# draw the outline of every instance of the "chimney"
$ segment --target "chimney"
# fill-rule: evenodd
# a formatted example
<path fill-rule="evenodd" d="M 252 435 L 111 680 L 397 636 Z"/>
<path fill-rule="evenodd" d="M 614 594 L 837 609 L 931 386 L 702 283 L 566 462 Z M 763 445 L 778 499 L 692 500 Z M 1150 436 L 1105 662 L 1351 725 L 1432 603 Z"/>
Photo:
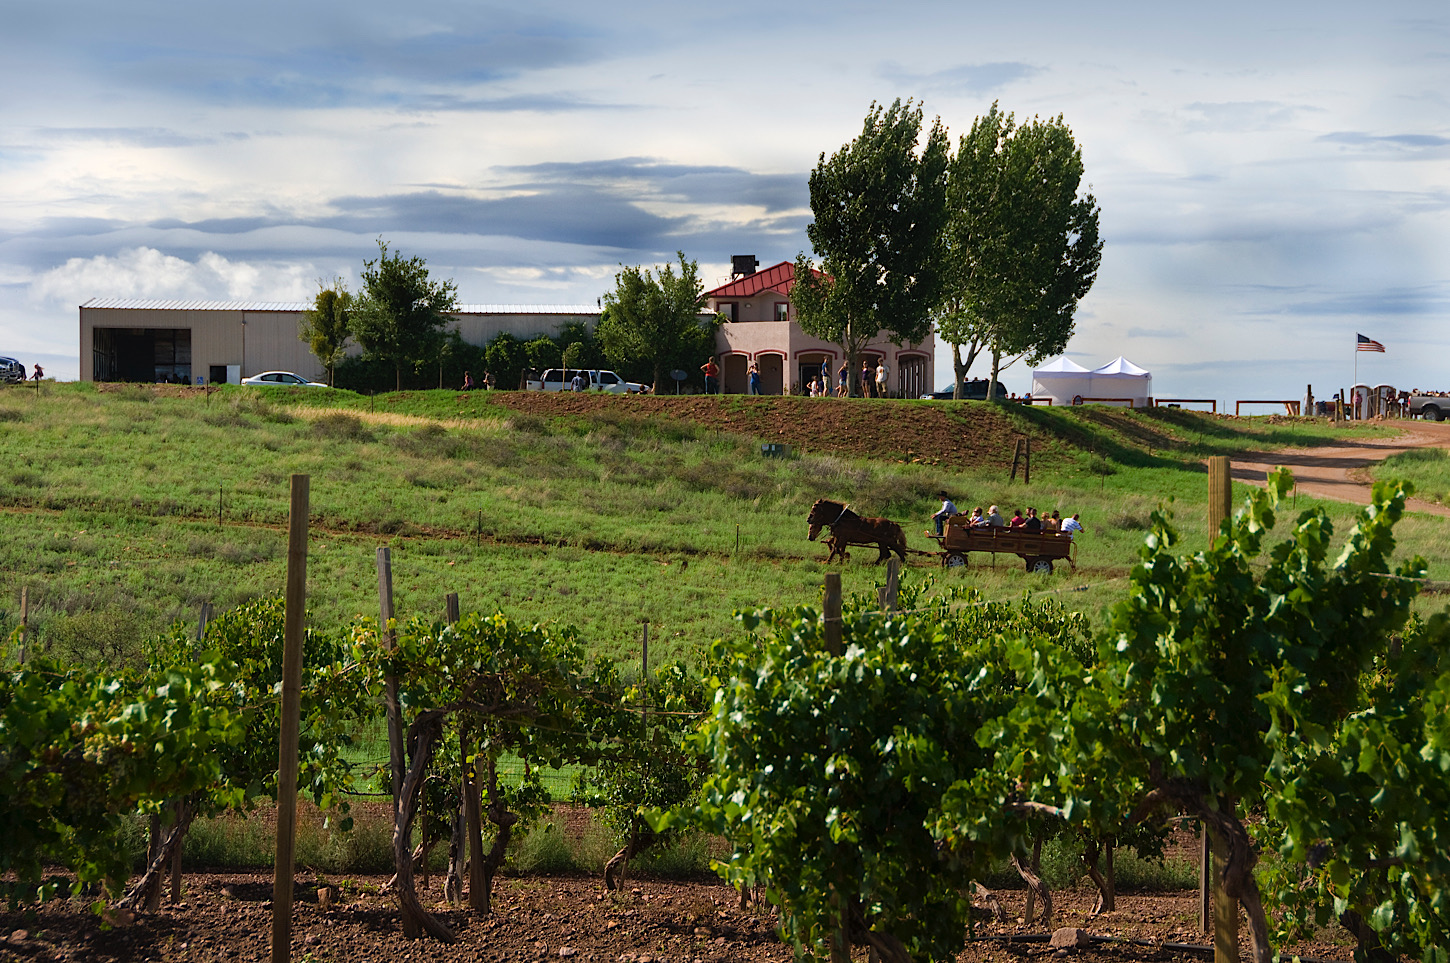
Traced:
<path fill-rule="evenodd" d="M 755 255 L 734 255 L 732 259 L 732 280 L 753 274 L 758 270 L 759 263 Z"/>

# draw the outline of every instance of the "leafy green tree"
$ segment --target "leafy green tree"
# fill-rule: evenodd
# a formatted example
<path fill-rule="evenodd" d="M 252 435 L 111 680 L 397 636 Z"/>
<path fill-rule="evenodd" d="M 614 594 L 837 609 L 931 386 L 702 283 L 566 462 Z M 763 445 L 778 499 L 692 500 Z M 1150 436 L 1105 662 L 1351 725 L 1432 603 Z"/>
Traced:
<path fill-rule="evenodd" d="M 615 276 L 615 290 L 604 295 L 604 309 L 596 334 L 606 357 L 621 368 L 630 364 L 648 365 L 652 373 L 652 383 L 658 391 L 667 370 L 703 353 L 713 353 L 714 326 L 701 322 L 700 312 L 705 300 L 696 262 L 685 258 L 681 250 L 677 253 L 679 273 L 675 274 L 675 266 L 667 263 L 657 274 L 639 267 L 625 267 Z"/>
<path fill-rule="evenodd" d="M 1293 478 L 1283 470 L 1270 476 L 1268 491 L 1254 491 L 1244 512 L 1224 525 L 1210 549 L 1186 559 L 1170 554 L 1178 537 L 1160 512 L 1130 579 L 1129 597 L 1111 609 L 1091 689 L 1044 705 L 1037 722 L 1060 742 L 1062 765 L 1053 779 L 1067 809 L 1089 811 L 1101 802 L 1103 788 L 1083 774 L 1110 759 L 1116 779 L 1145 789 L 1137 808 L 1141 814 L 1162 808 L 1203 820 L 1213 840 L 1220 881 L 1217 940 L 1235 943 L 1239 906 L 1248 917 L 1254 961 L 1266 963 L 1271 959 L 1266 913 L 1254 871 L 1257 857 L 1245 823 L 1248 814 L 1301 791 L 1306 770 L 1295 757 L 1296 746 L 1318 739 L 1361 710 L 1362 677 L 1405 621 L 1424 562 L 1416 558 L 1391 571 L 1392 527 L 1404 510 L 1405 490 L 1376 485 L 1373 505 L 1362 514 L 1337 562 L 1326 565 L 1332 528 L 1322 509 L 1300 513 L 1289 539 L 1258 558 Z M 1305 837 L 1290 829 L 1291 851 L 1304 852 Z"/>
<path fill-rule="evenodd" d="M 531 340 L 523 346 L 528 359 L 529 366 L 537 373 L 552 367 L 559 367 L 562 357 L 562 350 L 555 340 L 546 336 L 540 336 Z"/>
<path fill-rule="evenodd" d="M 304 312 L 298 334 L 327 369 L 329 386 L 335 385 L 335 366 L 344 354 L 347 340 L 352 336 L 353 297 L 342 278 L 336 278 L 329 286 L 319 283 L 320 289 L 314 299 L 313 307 Z"/>
<path fill-rule="evenodd" d="M 494 376 L 496 387 L 510 389 L 519 387 L 523 370 L 527 365 L 527 358 L 524 343 L 514 336 L 505 332 L 498 335 L 488 342 L 485 351 L 487 370 Z"/>
<path fill-rule="evenodd" d="M 163 668 L 154 672 L 112 674 L 60 666 L 42 655 L 0 676 L 0 854 L 0 890 L 12 905 L 63 894 L 69 884 L 42 876 L 45 866 L 59 864 L 72 871 L 79 887 L 101 883 L 114 896 L 130 873 L 131 857 L 124 822 L 139 809 L 152 811 L 174 796 L 205 790 L 220 775 L 219 751 L 242 740 L 242 718 L 214 697 L 232 681 L 231 667 L 220 658 Z"/>
<path fill-rule="evenodd" d="M 456 306 L 456 287 L 452 281 L 432 281 L 425 260 L 417 255 L 405 260 L 399 251 L 390 254 L 387 242 L 378 239 L 379 258 L 364 262 L 362 293 L 353 310 L 353 335 L 370 357 L 387 361 L 394 366 L 396 388 L 401 391 L 403 367 L 407 365 L 416 369 L 426 362 L 436 360 L 443 344 L 443 331 L 449 320 L 447 313 Z"/>
<path fill-rule="evenodd" d="M 922 110 L 897 100 L 886 110 L 872 103 L 859 136 L 828 158 L 823 152 L 808 181 L 814 222 L 807 227 L 808 238 L 821 263 L 819 272 L 803 252 L 796 260 L 792 299 L 804 332 L 843 347 L 854 391 L 859 391 L 860 351 L 883 330 L 896 344 L 921 342 L 931 330 L 929 312 L 938 301 L 941 276 L 940 238 L 944 221 L 949 142 L 939 119 L 933 123 L 920 150 Z"/>
<path fill-rule="evenodd" d="M 950 161 L 946 198 L 948 214 L 943 241 L 946 258 L 945 284 L 934 314 L 939 336 L 952 345 L 957 392 L 978 355 L 985 350 L 992 361 L 991 383 L 995 385 L 1004 366 L 1024 356 L 1030 364 L 1063 351 L 1073 332 L 1076 306 L 1095 281 L 1101 257 L 1098 205 L 1091 194 L 1078 195 L 1083 169 L 1081 152 L 1061 115 L 1045 122 L 1036 118 L 1021 126 L 994 104 L 987 115 L 977 118 Z"/>
<path fill-rule="evenodd" d="M 798 948 L 819 958 L 846 960 L 849 944 L 867 944 L 887 963 L 952 959 L 966 938 L 971 906 L 962 893 L 1000 858 L 1021 859 L 1035 819 L 1064 817 L 1062 808 L 1026 798 L 1023 787 L 1040 784 L 1055 756 L 1020 751 L 1015 742 L 986 735 L 1010 731 L 1006 720 L 1042 700 L 1040 691 L 1023 696 L 1027 681 L 1057 676 L 1077 663 L 1064 644 L 1082 645 L 1085 624 L 1054 607 L 993 605 L 950 592 L 937 604 L 903 586 L 901 601 L 908 614 L 882 614 L 858 597 L 845 605 L 840 656 L 827 652 L 822 616 L 810 607 L 743 615 L 746 638 L 716 643 L 720 689 L 701 729 L 699 747 L 712 765 L 692 819 L 730 842 L 731 855 L 718 866 L 736 886 L 764 885 L 767 897 L 782 909 L 783 928 Z M 655 821 L 664 828 L 686 817 L 675 814 Z"/>
<path fill-rule="evenodd" d="M 488 616 L 471 613 L 452 625 L 413 619 L 399 626 L 395 647 L 380 645 L 375 621 L 355 626 L 353 653 L 359 664 L 358 683 L 377 692 L 392 678 L 398 680 L 398 699 L 406 715 L 408 763 L 395 798 L 394 851 L 405 934 L 453 940 L 453 932 L 421 906 L 413 884 L 412 834 L 420 797 L 442 740 L 444 722 L 455 721 L 468 744 L 468 765 L 477 776 L 469 789 L 496 830 L 491 848 L 478 856 L 485 881 L 470 899 L 486 913 L 492 878 L 503 859 L 511 836 L 545 811 L 548 797 L 534 774 L 517 787 L 505 786 L 499 778 L 497 762 L 505 752 L 524 760 L 531 768 L 596 763 L 602 747 L 630 730 L 632 714 L 620 706 L 620 687 L 612 664 L 602 660 L 589 667 L 574 630 L 520 625 L 499 614 Z"/>

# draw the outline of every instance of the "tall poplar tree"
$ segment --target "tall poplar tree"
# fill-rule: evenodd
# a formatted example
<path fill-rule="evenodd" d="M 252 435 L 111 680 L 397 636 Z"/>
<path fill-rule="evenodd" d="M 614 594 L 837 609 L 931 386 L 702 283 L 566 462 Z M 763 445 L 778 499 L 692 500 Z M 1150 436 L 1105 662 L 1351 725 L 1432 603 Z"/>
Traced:
<path fill-rule="evenodd" d="M 1011 363 L 1023 356 L 1031 363 L 1062 352 L 1073 333 L 1076 306 L 1094 283 L 1101 259 L 1098 204 L 1090 193 L 1078 196 L 1083 170 L 1081 152 L 1061 115 L 1045 122 L 1036 118 L 1020 127 L 994 103 L 988 114 L 977 119 L 951 159 L 947 187 L 948 214 L 943 242 L 946 260 L 946 282 L 934 315 L 939 336 L 952 346 L 958 398 L 971 363 L 984 351 L 992 360 L 991 384 L 998 382 L 1004 356 Z M 995 388 L 989 385 L 988 398 L 995 398 Z"/>
<path fill-rule="evenodd" d="M 934 121 L 920 148 L 923 112 L 913 101 L 896 101 L 886 110 L 872 103 L 859 136 L 828 158 L 823 152 L 808 181 L 814 222 L 807 227 L 807 236 L 821 262 L 819 272 L 803 252 L 796 260 L 792 300 L 805 333 L 842 346 L 854 391 L 859 391 L 859 354 L 882 331 L 896 344 L 922 341 L 931 330 L 930 310 L 938 301 L 941 276 L 940 240 L 944 221 L 949 140 L 939 120 Z"/>

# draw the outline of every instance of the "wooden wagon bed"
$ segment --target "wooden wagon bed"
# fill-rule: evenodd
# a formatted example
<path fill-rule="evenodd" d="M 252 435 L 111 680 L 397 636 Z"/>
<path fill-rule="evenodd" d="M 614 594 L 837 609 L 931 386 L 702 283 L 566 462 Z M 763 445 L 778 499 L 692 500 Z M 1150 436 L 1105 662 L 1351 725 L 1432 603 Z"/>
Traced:
<path fill-rule="evenodd" d="M 927 535 L 938 541 L 943 568 L 964 567 L 968 565 L 970 553 L 1013 554 L 1023 558 L 1027 571 L 1053 572 L 1053 561 L 1066 560 L 1075 572 L 1074 546 L 1071 534 L 1048 531 L 1030 531 L 997 527 L 968 527 L 966 516 L 959 515 L 949 518 L 943 535 Z"/>

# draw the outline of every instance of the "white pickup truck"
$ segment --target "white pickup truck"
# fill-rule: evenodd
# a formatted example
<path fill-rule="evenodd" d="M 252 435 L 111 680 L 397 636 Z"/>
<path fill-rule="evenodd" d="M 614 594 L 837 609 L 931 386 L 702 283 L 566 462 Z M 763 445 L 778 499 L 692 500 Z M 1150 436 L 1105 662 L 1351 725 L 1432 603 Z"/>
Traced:
<path fill-rule="evenodd" d="M 635 394 L 644 392 L 644 385 L 628 382 L 613 371 L 605 369 L 569 369 L 551 368 L 545 369 L 540 379 L 531 379 L 526 382 L 526 390 L 561 391 L 571 391 L 575 374 L 583 375 L 585 390 L 622 394 Z"/>

